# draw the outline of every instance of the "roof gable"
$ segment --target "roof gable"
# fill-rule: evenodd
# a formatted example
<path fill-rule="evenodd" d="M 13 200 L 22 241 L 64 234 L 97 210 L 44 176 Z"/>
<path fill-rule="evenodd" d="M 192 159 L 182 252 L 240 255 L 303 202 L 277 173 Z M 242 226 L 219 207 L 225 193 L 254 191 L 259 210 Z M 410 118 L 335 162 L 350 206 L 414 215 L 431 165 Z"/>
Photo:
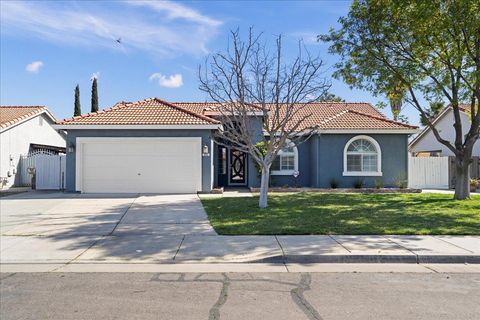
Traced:
<path fill-rule="evenodd" d="M 345 110 L 336 116 L 320 124 L 320 129 L 332 130 L 341 129 L 379 129 L 383 130 L 396 129 L 416 129 L 416 127 L 403 123 L 394 121 L 386 118 L 360 112 L 353 110 Z"/>
<path fill-rule="evenodd" d="M 65 125 L 208 125 L 220 123 L 218 121 L 198 113 L 180 107 L 156 98 L 150 98 L 136 102 L 119 102 L 111 108 L 92 113 L 63 120 L 60 124 Z"/>
<path fill-rule="evenodd" d="M 48 110 L 45 106 L 0 106 L 0 128 L 5 129 L 13 125 L 20 123 L 36 116 L 40 114 L 44 113 L 54 122 L 58 121 L 55 118 Z"/>
<path fill-rule="evenodd" d="M 369 103 L 352 103 L 330 102 L 323 102 L 297 106 L 299 110 L 293 116 L 293 122 L 305 118 L 302 124 L 298 127 L 297 131 L 302 131 L 314 128 L 321 130 L 363 130 L 415 130 L 417 127 L 388 119 Z M 284 114 L 286 113 L 286 108 L 296 107 L 296 106 L 286 106 L 279 111 Z"/>
<path fill-rule="evenodd" d="M 425 126 L 419 133 L 409 144 L 409 149 L 410 149 L 422 139 L 427 133 L 431 131 L 431 129 L 429 126 Z M 443 118 L 450 112 L 453 112 L 453 109 L 451 105 L 449 105 L 446 107 L 431 121 L 434 126 Z M 469 105 L 464 104 L 460 104 L 459 107 L 459 111 L 463 113 L 468 113 L 469 107 Z"/>

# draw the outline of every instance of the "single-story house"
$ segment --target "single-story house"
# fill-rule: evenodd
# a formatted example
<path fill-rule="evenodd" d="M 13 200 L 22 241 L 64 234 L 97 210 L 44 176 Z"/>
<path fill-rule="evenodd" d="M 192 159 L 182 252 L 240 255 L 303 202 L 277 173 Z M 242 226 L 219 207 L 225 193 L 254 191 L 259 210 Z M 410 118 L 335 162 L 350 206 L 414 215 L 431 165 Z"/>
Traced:
<path fill-rule="evenodd" d="M 427 157 L 454 156 L 454 153 L 448 148 L 436 139 L 430 127 L 426 126 L 409 144 L 409 148 L 408 149 L 412 156 Z M 454 119 L 453 108 L 449 105 L 439 113 L 432 122 L 442 138 L 453 143 L 455 139 Z M 464 136 L 467 134 L 470 128 L 470 116 L 467 111 L 470 106 L 462 105 L 459 107 L 462 126 L 462 132 Z M 478 139 L 473 148 L 473 156 L 480 157 L 480 143 Z"/>
<path fill-rule="evenodd" d="M 253 160 L 247 155 L 237 150 L 216 144 L 211 135 L 221 127 L 214 103 L 167 102 L 156 98 L 135 102 L 119 102 L 112 108 L 68 119 L 58 123 L 56 129 L 67 131 L 67 145 L 66 182 L 68 191 L 87 192 L 180 193 L 209 192 L 216 187 L 259 187 L 259 175 Z M 406 177 L 408 168 L 408 136 L 416 132 L 416 127 L 390 120 L 368 103 L 328 103 L 312 103 L 300 111 L 305 114 L 311 114 L 308 125 L 318 125 L 317 133 L 296 148 L 286 148 L 281 151 L 272 167 L 272 183 L 281 186 L 329 187 L 333 179 L 337 182 L 339 187 L 352 187 L 355 181 L 362 179 L 366 186 L 373 186 L 376 179 L 381 179 L 386 187 L 393 185 L 396 178 L 400 176 Z M 258 140 L 262 139 L 262 120 L 258 115 L 251 121 L 257 121 L 252 134 Z M 301 174 L 296 179 L 292 175 L 296 170 Z"/>
<path fill-rule="evenodd" d="M 49 151 L 53 153 L 65 152 L 66 139 L 65 135 L 52 127 L 57 121 L 45 106 L 1 106 L 0 109 L 0 178 L 0 187 L 5 188 L 9 188 L 19 183 L 19 167 L 20 157 L 39 150 Z"/>

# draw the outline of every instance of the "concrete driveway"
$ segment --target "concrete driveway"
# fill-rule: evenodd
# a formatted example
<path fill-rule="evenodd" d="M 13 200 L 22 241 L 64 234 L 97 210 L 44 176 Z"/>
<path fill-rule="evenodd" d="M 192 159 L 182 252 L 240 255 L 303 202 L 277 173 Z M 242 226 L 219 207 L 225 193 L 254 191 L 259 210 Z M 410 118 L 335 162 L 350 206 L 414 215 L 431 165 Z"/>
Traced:
<path fill-rule="evenodd" d="M 1 198 L 0 203 L 0 258 L 2 263 L 66 263 L 74 261 L 123 261 L 128 260 L 153 261 L 173 259 L 186 235 L 216 235 L 199 200 L 196 195 L 150 195 L 74 194 L 39 192 L 28 192 Z"/>

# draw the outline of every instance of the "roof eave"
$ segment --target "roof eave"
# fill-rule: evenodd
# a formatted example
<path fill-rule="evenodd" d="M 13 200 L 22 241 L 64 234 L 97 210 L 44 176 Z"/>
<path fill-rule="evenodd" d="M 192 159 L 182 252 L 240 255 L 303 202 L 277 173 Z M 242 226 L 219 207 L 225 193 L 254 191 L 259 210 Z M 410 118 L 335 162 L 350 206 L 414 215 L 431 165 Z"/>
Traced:
<path fill-rule="evenodd" d="M 116 130 L 123 130 L 128 129 L 139 130 L 143 129 L 162 130 L 172 130 L 181 129 L 185 130 L 214 129 L 219 129 L 221 125 L 219 124 L 207 124 L 185 125 L 142 125 L 130 124 L 126 125 L 122 124 L 57 124 L 52 126 L 58 130 L 88 130 L 93 129 Z"/>
<path fill-rule="evenodd" d="M 406 128 L 404 129 L 321 129 L 313 130 L 314 134 L 406 134 L 410 135 L 418 132 L 418 129 L 412 129 Z M 293 135 L 299 135 L 299 136 L 312 133 L 312 130 L 305 130 L 296 133 Z M 265 135 L 268 135 L 268 133 L 264 132 Z"/>
<path fill-rule="evenodd" d="M 398 128 L 400 129 L 321 129 L 317 130 L 317 133 L 322 134 L 413 134 L 417 133 L 420 129 L 406 128 L 402 129 Z"/>

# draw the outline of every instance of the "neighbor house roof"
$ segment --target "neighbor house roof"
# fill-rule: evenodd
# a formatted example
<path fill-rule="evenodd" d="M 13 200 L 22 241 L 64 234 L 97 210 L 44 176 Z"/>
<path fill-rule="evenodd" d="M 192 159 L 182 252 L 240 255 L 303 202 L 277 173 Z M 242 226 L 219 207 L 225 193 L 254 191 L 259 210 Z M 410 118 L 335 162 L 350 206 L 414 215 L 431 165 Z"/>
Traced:
<path fill-rule="evenodd" d="M 431 130 L 429 126 L 425 126 L 415 137 L 409 144 L 408 148 L 410 149 L 416 144 L 420 141 L 425 134 Z M 451 105 L 449 105 L 443 109 L 433 120 L 431 120 L 432 124 L 435 126 L 438 121 L 445 116 L 448 112 L 449 111 L 453 109 Z M 461 104 L 457 107 L 459 107 L 459 111 L 465 113 L 470 112 L 467 110 L 470 110 L 470 105 L 466 104 Z"/>
<path fill-rule="evenodd" d="M 5 129 L 11 126 L 27 120 L 42 113 L 46 113 L 49 118 L 53 121 L 56 121 L 55 117 L 51 114 L 45 106 L 0 106 L 0 129 Z"/>
<path fill-rule="evenodd" d="M 59 122 L 60 125 L 207 125 L 218 124 L 219 122 L 200 113 L 191 111 L 157 98 L 151 98 L 136 102 L 120 102 L 108 109 L 70 118 Z"/>

